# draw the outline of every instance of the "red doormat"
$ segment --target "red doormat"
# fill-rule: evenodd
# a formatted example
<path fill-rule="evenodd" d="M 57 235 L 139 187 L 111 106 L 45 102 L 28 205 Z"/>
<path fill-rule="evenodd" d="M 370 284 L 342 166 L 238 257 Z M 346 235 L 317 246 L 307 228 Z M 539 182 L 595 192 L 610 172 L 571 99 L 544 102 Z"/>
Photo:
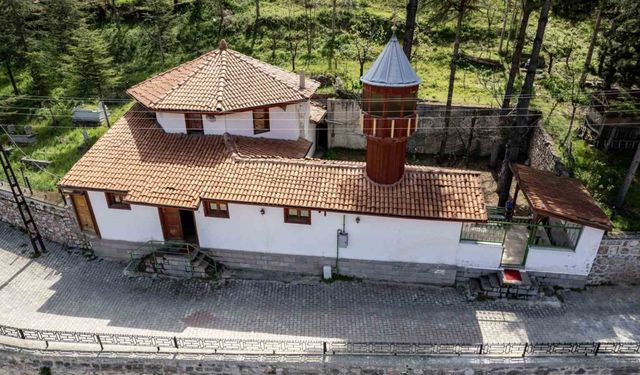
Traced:
<path fill-rule="evenodd" d="M 520 282 L 522 281 L 522 277 L 520 271 L 512 269 L 504 269 L 503 272 L 504 276 L 504 280 L 508 282 Z"/>

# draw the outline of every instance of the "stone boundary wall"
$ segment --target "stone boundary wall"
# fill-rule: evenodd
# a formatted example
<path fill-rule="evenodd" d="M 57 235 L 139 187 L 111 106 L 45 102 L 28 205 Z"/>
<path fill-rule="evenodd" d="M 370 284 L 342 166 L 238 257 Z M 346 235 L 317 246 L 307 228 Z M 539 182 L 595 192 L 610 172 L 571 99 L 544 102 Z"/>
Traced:
<path fill-rule="evenodd" d="M 66 207 L 30 197 L 25 197 L 40 233 L 46 239 L 73 247 L 82 247 L 84 243 L 83 237 L 78 228 L 72 206 Z M 12 193 L 3 186 L 0 186 L 0 220 L 24 229 L 23 223 Z"/>
<path fill-rule="evenodd" d="M 465 154 L 468 146 L 473 114 L 478 116 L 474 125 L 470 150 L 472 155 L 479 156 L 487 156 L 491 154 L 497 140 L 501 138 L 500 109 L 486 106 L 475 106 L 457 105 L 452 107 L 452 118 L 449 131 L 447 153 L 454 154 Z M 336 147 L 354 149 L 366 149 L 366 138 L 360 130 L 360 106 L 357 100 L 329 99 L 327 102 L 328 148 Z M 439 150 L 440 144 L 444 134 L 444 124 L 445 104 L 437 102 L 423 102 L 418 104 L 419 123 L 417 132 L 408 138 L 408 149 L 409 153 L 436 154 Z"/>
<path fill-rule="evenodd" d="M 282 375 L 321 375 L 325 374 L 358 375 L 406 374 L 419 375 L 464 375 L 483 374 L 506 375 L 511 374 L 534 375 L 559 374 L 624 375 L 637 374 L 638 362 L 633 357 L 608 359 L 600 357 L 564 358 L 540 358 L 525 360 L 512 358 L 508 360 L 493 359 L 488 361 L 453 357 L 437 359 L 433 358 L 423 359 L 405 356 L 393 357 L 377 357 L 373 356 L 332 358 L 331 362 L 322 358 L 299 356 L 292 358 L 278 356 L 195 354 L 109 352 L 93 353 L 84 352 L 30 349 L 25 350 L 0 344 L 0 373 L 10 375 L 37 374 L 49 373 L 54 374 L 84 375 L 107 374 L 171 374 L 200 375 L 204 374 L 251 375 L 277 374 Z"/>
<path fill-rule="evenodd" d="M 604 236 L 601 243 L 597 254 L 587 279 L 587 284 L 592 285 L 615 284 L 627 284 L 640 283 L 640 233 L 615 233 Z"/>
<path fill-rule="evenodd" d="M 534 130 L 529 142 L 529 148 L 528 153 L 530 166 L 536 169 L 554 172 L 558 175 L 566 176 L 570 175 L 567 169 L 557 152 L 553 139 L 541 126 L 537 126 Z"/>

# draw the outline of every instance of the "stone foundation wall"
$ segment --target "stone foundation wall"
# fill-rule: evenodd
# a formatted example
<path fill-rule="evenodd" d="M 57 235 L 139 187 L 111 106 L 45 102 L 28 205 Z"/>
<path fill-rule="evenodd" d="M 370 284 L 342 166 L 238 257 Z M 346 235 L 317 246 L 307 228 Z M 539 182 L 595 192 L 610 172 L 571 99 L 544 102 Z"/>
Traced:
<path fill-rule="evenodd" d="M 592 285 L 613 284 L 622 283 L 627 284 L 640 283 L 640 233 L 625 233 L 623 234 L 609 234 L 604 236 L 587 280 L 587 284 Z"/>
<path fill-rule="evenodd" d="M 464 154 L 469 147 L 471 155 L 478 156 L 486 156 L 490 155 L 495 145 L 502 137 L 502 131 L 501 127 L 506 126 L 500 120 L 501 109 L 497 108 L 478 106 L 457 105 L 452 107 L 452 114 L 446 152 L 452 154 Z M 355 149 L 366 149 L 366 139 L 361 130 L 359 121 L 361 110 L 358 101 L 352 100 L 328 99 L 327 104 L 328 144 L 329 148 L 336 147 Z M 445 134 L 444 127 L 445 104 L 436 102 L 423 102 L 418 104 L 417 110 L 419 117 L 418 129 L 408 140 L 408 153 L 435 154 L 439 151 L 441 141 Z M 472 131 L 472 119 L 476 117 Z"/>
<path fill-rule="evenodd" d="M 75 219 L 75 215 L 71 206 L 66 207 L 37 199 L 27 197 L 26 200 L 39 231 L 43 237 L 49 240 L 70 246 L 82 247 L 84 242 Z M 0 220 L 22 228 L 24 228 L 23 223 L 12 193 L 3 186 L 0 186 Z"/>
<path fill-rule="evenodd" d="M 456 267 L 442 264 L 427 264 L 403 262 L 388 262 L 352 259 L 346 259 L 340 258 L 338 264 L 340 275 L 350 276 L 372 280 L 414 283 L 422 283 L 438 285 L 454 285 L 456 276 Z M 328 265 L 335 268 L 335 258 L 281 254 L 225 250 L 209 250 L 215 259 L 226 266 L 232 268 L 242 268 L 301 273 L 316 275 L 322 275 L 323 266 Z"/>
<path fill-rule="evenodd" d="M 324 374 L 359 375 L 407 374 L 418 375 L 466 375 L 483 374 L 508 375 L 512 374 L 531 375 L 564 374 L 617 375 L 637 374 L 638 363 L 631 358 L 584 357 L 580 358 L 540 358 L 525 360 L 514 358 L 489 360 L 458 358 L 417 358 L 409 356 L 367 357 L 334 357 L 329 360 L 318 358 L 306 359 L 302 357 L 286 358 L 279 357 L 177 354 L 131 353 L 105 352 L 100 354 L 35 350 L 22 350 L 0 345 L 0 373 L 8 375 L 45 374 L 93 375 L 98 374 L 171 374 L 200 375 L 204 374 L 249 375 L 277 374 L 282 375 L 320 375 Z"/>

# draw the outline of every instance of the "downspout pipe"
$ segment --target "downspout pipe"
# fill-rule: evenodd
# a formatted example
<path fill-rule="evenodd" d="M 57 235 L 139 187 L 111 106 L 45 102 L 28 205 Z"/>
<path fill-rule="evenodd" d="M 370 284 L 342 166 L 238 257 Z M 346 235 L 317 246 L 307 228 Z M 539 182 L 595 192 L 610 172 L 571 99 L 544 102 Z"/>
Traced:
<path fill-rule="evenodd" d="M 342 229 L 337 229 L 336 240 L 336 253 L 335 266 L 336 274 L 339 274 L 339 236 L 340 234 L 345 232 L 346 219 L 346 215 L 343 215 L 343 218 Z"/>

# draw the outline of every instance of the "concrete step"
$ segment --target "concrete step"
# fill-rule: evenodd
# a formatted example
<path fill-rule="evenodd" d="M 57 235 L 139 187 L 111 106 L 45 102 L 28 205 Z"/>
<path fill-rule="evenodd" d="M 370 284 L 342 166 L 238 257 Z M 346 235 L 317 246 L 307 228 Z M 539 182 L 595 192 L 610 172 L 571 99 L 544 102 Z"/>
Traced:
<path fill-rule="evenodd" d="M 502 286 L 499 281 L 497 274 L 493 273 L 488 275 L 489 281 L 490 284 L 492 288 L 499 288 Z"/>
<path fill-rule="evenodd" d="M 491 284 L 489 280 L 489 277 L 485 276 L 481 276 L 479 279 L 482 292 L 483 291 L 491 291 L 494 289 Z"/>

